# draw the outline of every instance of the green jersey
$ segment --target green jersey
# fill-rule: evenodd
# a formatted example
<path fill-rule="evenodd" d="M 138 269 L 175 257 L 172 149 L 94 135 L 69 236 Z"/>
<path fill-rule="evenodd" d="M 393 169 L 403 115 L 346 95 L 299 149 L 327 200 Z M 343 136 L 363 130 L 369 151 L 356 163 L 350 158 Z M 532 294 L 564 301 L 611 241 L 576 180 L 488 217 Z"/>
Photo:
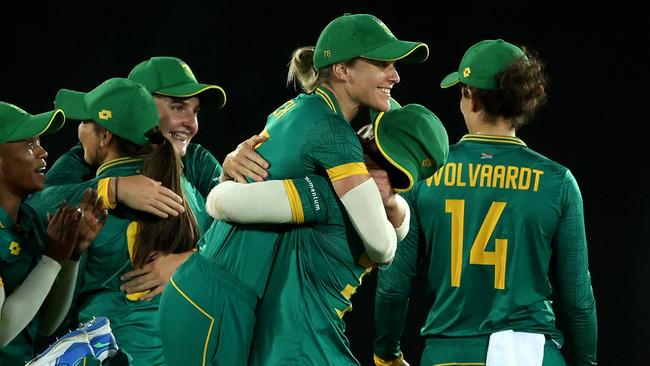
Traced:
<path fill-rule="evenodd" d="M 363 276 L 371 270 L 372 264 L 365 253 L 364 248 L 341 203 L 333 192 L 329 195 L 321 195 L 320 207 L 327 207 L 327 219 L 318 225 L 304 225 L 284 231 L 279 237 L 273 268 L 264 297 L 258 308 L 258 316 L 249 365 L 358 365 L 349 348 L 349 343 L 344 333 L 345 327 L 343 315 L 352 308 L 350 299 L 360 284 Z M 355 174 L 366 173 L 362 150 L 356 134 L 346 121 L 339 117 L 330 123 L 331 129 L 320 125 L 307 139 L 295 138 L 291 141 L 305 141 L 299 151 L 306 155 L 320 156 L 325 170 L 332 181 Z M 281 116 L 277 120 L 288 136 L 295 136 L 295 120 L 302 127 L 311 120 L 340 114 L 340 109 L 334 96 L 325 89 L 318 88 L 312 95 L 303 95 L 297 99 L 297 103 L 303 99 L 309 102 L 295 117 L 288 113 L 286 123 Z M 290 152 L 291 145 L 269 151 L 280 159 Z M 294 164 L 310 167 L 310 163 L 299 156 L 290 155 L 281 162 L 294 158 Z M 270 131 L 270 143 L 276 135 Z M 284 113 L 282 108 L 274 113 Z"/>
<path fill-rule="evenodd" d="M 269 164 L 269 179 L 281 179 L 304 176 L 315 173 L 328 176 L 332 182 L 352 175 L 366 173 L 361 146 L 355 132 L 343 117 L 334 97 L 328 90 L 320 88 L 312 94 L 302 94 L 282 105 L 268 117 L 266 126 L 262 134 L 270 138 L 256 150 Z M 261 298 L 265 289 L 274 255 L 282 233 L 294 226 L 270 225 L 234 225 L 224 222 L 215 222 L 210 230 L 201 241 L 202 254 L 219 268 L 239 279 L 248 286 Z M 296 189 L 296 185 L 286 180 L 287 187 L 293 207 L 298 209 L 295 219 L 295 223 L 306 223 L 318 221 L 314 218 L 321 213 L 318 202 L 311 201 L 310 193 L 302 189 Z M 303 204 L 304 199 L 310 200 Z"/>
<path fill-rule="evenodd" d="M 567 314 L 565 331 L 581 358 L 595 357 L 596 333 L 595 305 L 588 272 L 587 249 L 581 196 L 576 181 L 568 169 L 529 149 L 522 140 L 515 137 L 476 135 L 469 134 L 451 147 L 448 162 L 433 176 L 404 195 L 411 206 L 412 217 L 410 234 L 399 245 L 393 265 L 379 274 L 376 303 L 377 335 L 374 352 L 383 359 L 395 358 L 399 353 L 398 345 L 411 279 L 415 274 L 418 255 L 426 268 L 426 286 L 423 291 L 429 312 L 421 332 L 423 336 L 457 337 L 482 336 L 506 329 L 544 334 L 560 342 L 562 335 L 555 321 L 555 310 Z"/>
<path fill-rule="evenodd" d="M 45 230 L 42 222 L 38 220 L 35 213 L 30 207 L 23 203 L 19 209 L 18 222 L 14 222 L 4 209 L 0 208 L 0 285 L 4 290 L 6 299 L 22 283 L 36 265 L 42 255 L 44 246 L 44 236 Z M 38 313 L 33 320 L 8 344 L 0 349 L 0 365 L 22 365 L 34 357 L 32 348 L 36 334 L 38 322 Z"/>
<path fill-rule="evenodd" d="M 159 296 L 149 301 L 136 301 L 143 293 L 126 296 L 120 289 L 121 281 L 119 276 L 134 269 L 131 260 L 137 227 L 138 218 L 142 213 L 119 206 L 110 212 L 109 217 L 102 231 L 96 238 L 91 247 L 82 255 L 77 293 L 77 304 L 73 310 L 77 315 L 77 321 L 84 322 L 95 316 L 105 316 L 109 318 L 119 346 L 122 350 L 133 358 L 131 365 L 151 365 L 163 363 L 162 348 L 160 342 L 158 324 Z M 113 177 L 139 174 L 142 166 L 143 158 L 130 158 L 126 157 L 108 162 L 99 167 L 95 178 L 79 183 L 47 187 L 43 195 L 32 197 L 30 204 L 46 213 L 51 212 L 65 199 L 74 204 L 79 202 L 85 188 L 90 187 L 101 190 L 102 182 L 106 183 L 108 178 Z M 212 220 L 205 212 L 204 198 L 183 175 L 181 182 L 187 204 L 195 214 L 198 224 L 199 234 L 204 234 Z M 60 164 L 56 170 L 63 168 Z"/>
<path fill-rule="evenodd" d="M 96 188 L 97 182 L 88 184 L 88 181 L 94 178 L 96 174 L 96 169 L 88 165 L 84 160 L 84 152 L 82 147 L 78 145 L 62 155 L 53 165 L 46 175 L 46 189 L 30 196 L 26 202 L 35 208 L 42 220 L 46 220 L 47 210 L 60 205 L 62 199 L 78 196 L 80 192 L 89 187 Z M 213 221 L 205 210 L 205 199 L 213 187 L 217 184 L 222 170 L 221 166 L 213 155 L 199 144 L 189 144 L 185 154 L 182 158 L 183 168 L 183 188 L 187 200 L 194 201 L 189 204 L 193 209 L 198 222 L 204 233 Z"/>

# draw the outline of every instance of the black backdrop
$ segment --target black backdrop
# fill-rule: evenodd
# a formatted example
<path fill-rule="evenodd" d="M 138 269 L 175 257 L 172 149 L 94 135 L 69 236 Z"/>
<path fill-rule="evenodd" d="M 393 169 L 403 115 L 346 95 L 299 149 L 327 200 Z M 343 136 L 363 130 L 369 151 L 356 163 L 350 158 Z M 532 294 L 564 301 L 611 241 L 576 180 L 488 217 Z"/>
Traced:
<path fill-rule="evenodd" d="M 208 6 L 185 3 L 157 4 L 148 8 L 133 9 L 134 4 L 96 3 L 89 9 L 51 4 L 38 5 L 17 4 L 13 11 L 2 11 L 2 45 L 0 100 L 13 103 L 33 113 L 51 109 L 55 92 L 61 87 L 87 91 L 111 76 L 125 76 L 136 63 L 155 55 L 178 56 L 189 64 L 200 81 L 221 85 L 229 95 L 226 107 L 221 110 L 203 109 L 200 119 L 200 132 L 194 140 L 208 147 L 219 160 L 245 138 L 262 129 L 267 114 L 296 93 L 284 85 L 288 57 L 295 47 L 314 44 L 321 29 L 331 20 L 345 12 L 374 14 L 383 20 L 399 39 L 426 41 L 430 48 L 430 58 L 424 65 L 399 65 L 402 82 L 393 89 L 393 97 L 404 103 L 421 103 L 436 112 L 446 125 L 452 143 L 465 133 L 456 93 L 437 88 L 442 77 L 455 69 L 464 51 L 476 41 L 498 37 L 539 51 L 550 77 L 549 102 L 532 124 L 518 133 L 530 147 L 570 168 L 579 182 L 583 194 L 593 285 L 597 300 L 599 323 L 599 358 L 602 365 L 647 364 L 640 351 L 648 342 L 649 241 L 643 226 L 650 224 L 646 150 L 650 142 L 648 138 L 648 33 L 638 9 L 617 5 L 599 8 L 549 8 L 537 3 L 511 5 L 462 3 L 428 4 L 429 10 L 423 10 L 424 3 L 404 1 L 390 4 L 381 2 L 285 3 L 255 5 L 243 2 L 219 2 Z M 370 274 L 354 298 L 355 309 L 346 317 L 352 349 L 363 364 L 371 365 L 372 309 L 375 274 Z M 417 335 L 421 318 L 417 298 L 405 332 L 403 348 L 412 365 L 418 364 L 422 345 Z M 49 164 L 76 141 L 76 126 L 70 123 L 61 134 L 42 140 L 49 153 Z"/>

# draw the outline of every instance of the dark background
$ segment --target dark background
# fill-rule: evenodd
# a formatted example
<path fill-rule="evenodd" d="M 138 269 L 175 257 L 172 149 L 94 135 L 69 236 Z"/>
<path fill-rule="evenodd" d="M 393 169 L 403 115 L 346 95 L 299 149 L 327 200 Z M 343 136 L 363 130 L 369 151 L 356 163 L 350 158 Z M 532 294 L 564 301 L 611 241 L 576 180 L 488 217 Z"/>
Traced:
<path fill-rule="evenodd" d="M 177 56 L 188 63 L 200 82 L 218 84 L 226 90 L 229 99 L 224 110 L 202 109 L 200 131 L 194 141 L 207 146 L 220 161 L 244 139 L 262 129 L 266 116 L 296 92 L 285 86 L 286 64 L 294 47 L 314 45 L 322 28 L 331 20 L 345 12 L 370 13 L 382 19 L 399 39 L 425 41 L 431 49 L 428 62 L 417 65 L 397 65 L 402 82 L 393 89 L 393 97 L 403 103 L 420 103 L 432 109 L 446 125 L 451 143 L 455 142 L 466 132 L 458 106 L 458 93 L 439 89 L 440 79 L 455 69 L 465 50 L 480 39 L 499 38 L 534 49 L 546 63 L 550 79 L 549 100 L 532 124 L 517 133 L 531 148 L 570 168 L 580 184 L 584 202 L 591 271 L 599 319 L 599 360 L 602 365 L 647 364 L 644 349 L 648 345 L 650 264 L 646 226 L 650 225 L 647 162 L 650 117 L 648 87 L 648 30 L 640 9 L 622 5 L 569 9 L 533 3 L 510 5 L 451 2 L 443 7 L 434 3 L 423 9 L 424 2 L 382 2 L 284 3 L 256 5 L 243 1 L 200 6 L 188 3 L 158 4 L 136 10 L 134 4 L 96 3 L 89 9 L 49 4 L 39 6 L 16 4 L 13 12 L 2 11 L 2 84 L 0 98 L 35 114 L 51 109 L 58 88 L 88 91 L 109 77 L 125 76 L 139 62 L 155 55 Z M 373 294 L 376 275 L 372 273 L 354 297 L 355 309 L 346 317 L 352 350 L 364 366 L 371 364 Z M 418 364 L 422 345 L 418 332 L 422 316 L 417 296 L 404 336 L 403 349 L 412 366 Z M 70 122 L 63 133 L 43 139 L 51 163 L 76 140 L 76 126 Z"/>

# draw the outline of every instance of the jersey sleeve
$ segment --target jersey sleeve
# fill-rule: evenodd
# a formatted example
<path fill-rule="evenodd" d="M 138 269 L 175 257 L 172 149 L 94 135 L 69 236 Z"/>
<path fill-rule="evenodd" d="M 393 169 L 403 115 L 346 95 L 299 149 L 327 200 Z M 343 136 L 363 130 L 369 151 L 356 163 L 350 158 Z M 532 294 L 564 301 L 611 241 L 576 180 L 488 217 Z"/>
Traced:
<path fill-rule="evenodd" d="M 583 203 L 577 182 L 571 173 L 567 169 L 561 199 L 561 207 L 562 211 L 560 223 L 554 236 L 553 249 L 553 261 L 555 272 L 554 285 L 557 296 L 557 310 L 562 321 L 559 327 L 565 332 L 568 345 L 568 350 L 575 365 L 596 365 L 597 325 L 595 302 L 588 267 L 588 255 L 583 210 Z"/>
<path fill-rule="evenodd" d="M 92 178 L 95 176 L 95 170 L 90 167 L 84 160 L 84 149 L 79 145 L 73 148 L 59 157 L 47 173 L 45 182 L 46 186 L 58 185 L 76 183 L 80 183 Z"/>
<path fill-rule="evenodd" d="M 89 187 L 96 190 L 100 188 L 99 185 L 100 180 L 96 178 L 90 180 L 77 183 L 47 186 L 46 188 L 29 196 L 26 202 L 35 211 L 38 218 L 41 222 L 46 222 L 48 211 L 53 214 L 61 205 L 65 201 L 72 205 L 79 204 L 85 190 Z"/>
<path fill-rule="evenodd" d="M 351 126 L 342 118 L 333 116 L 329 116 L 314 124 L 314 126 L 308 134 L 305 143 L 302 148 L 303 155 L 308 157 L 315 166 L 324 169 L 326 173 L 332 182 L 343 179 L 350 176 L 361 174 L 368 174 L 364 161 L 364 156 L 360 142 Z"/>
<path fill-rule="evenodd" d="M 375 336 L 373 350 L 376 358 L 387 361 L 396 359 L 401 356 L 400 343 L 408 308 L 408 303 L 411 291 L 412 283 L 416 275 L 416 268 L 418 252 L 418 245 L 421 235 L 414 206 L 413 191 L 402 194 L 412 211 L 409 234 L 398 244 L 393 263 L 378 272 L 375 302 Z"/>
<path fill-rule="evenodd" d="M 211 189 L 218 184 L 220 176 L 222 172 L 222 167 L 212 153 L 202 146 L 198 144 L 190 144 L 183 159 L 184 173 L 189 182 L 198 190 L 204 198 L 208 195 Z"/>
<path fill-rule="evenodd" d="M 302 178 L 284 180 L 286 190 L 294 218 L 294 223 L 303 223 L 307 224 L 324 223 L 328 221 L 328 210 L 333 209 L 327 206 L 333 203 L 336 198 L 334 191 L 327 179 L 319 175 L 313 174 Z"/>

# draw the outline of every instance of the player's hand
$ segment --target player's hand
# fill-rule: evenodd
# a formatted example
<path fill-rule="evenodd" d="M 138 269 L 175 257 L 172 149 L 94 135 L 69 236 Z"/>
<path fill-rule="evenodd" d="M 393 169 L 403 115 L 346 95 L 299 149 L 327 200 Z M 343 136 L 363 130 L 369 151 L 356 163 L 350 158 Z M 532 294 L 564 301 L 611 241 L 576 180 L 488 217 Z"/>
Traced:
<path fill-rule="evenodd" d="M 75 247 L 72 252 L 70 259 L 74 261 L 78 260 L 83 252 L 88 249 L 98 234 L 101 232 L 108 217 L 108 213 L 103 204 L 103 199 L 97 195 L 97 191 L 88 187 L 84 192 L 79 208 L 82 212 L 81 218 L 78 222 L 79 235 Z"/>
<path fill-rule="evenodd" d="M 118 194 L 117 201 L 133 209 L 149 213 L 162 218 L 166 218 L 169 216 L 177 216 L 184 212 L 183 202 L 181 197 L 166 187 L 162 186 L 161 182 L 156 181 L 143 175 L 136 175 L 119 177 L 117 191 Z"/>
<path fill-rule="evenodd" d="M 403 355 L 400 355 L 400 357 L 396 359 L 388 361 L 384 360 L 380 358 L 376 355 L 374 355 L 374 362 L 376 366 L 411 366 L 408 362 L 404 360 Z"/>
<path fill-rule="evenodd" d="M 368 173 L 374 180 L 378 188 L 384 205 L 387 209 L 390 208 L 398 206 L 395 199 L 395 193 L 393 190 L 391 183 L 389 179 L 388 174 L 385 170 L 368 168 Z"/>
<path fill-rule="evenodd" d="M 386 213 L 388 219 L 395 228 L 400 227 L 404 220 L 406 213 L 402 207 L 401 208 L 396 198 L 396 194 L 393 189 L 389 179 L 388 174 L 385 170 L 377 169 L 368 169 L 369 174 L 374 180 L 379 190 Z"/>
<path fill-rule="evenodd" d="M 139 268 L 133 270 L 124 274 L 119 278 L 123 281 L 127 281 L 119 288 L 128 294 L 141 292 L 149 290 L 151 291 L 139 299 L 143 301 L 149 300 L 157 295 L 161 293 L 175 271 L 194 251 L 189 251 L 183 253 L 173 254 L 154 254 L 151 261 Z"/>
<path fill-rule="evenodd" d="M 82 210 L 70 206 L 65 202 L 56 212 L 52 217 L 48 212 L 48 223 L 45 240 L 46 242 L 45 255 L 61 263 L 69 259 L 76 244 L 79 233 L 77 222 L 81 219 L 83 214 Z"/>
<path fill-rule="evenodd" d="M 238 183 L 247 183 L 246 176 L 258 182 L 263 181 L 268 175 L 267 170 L 269 165 L 255 150 L 255 146 L 268 140 L 267 136 L 255 135 L 239 144 L 235 150 L 228 154 L 224 160 L 222 167 L 222 172 L 221 181 L 234 179 Z"/>

